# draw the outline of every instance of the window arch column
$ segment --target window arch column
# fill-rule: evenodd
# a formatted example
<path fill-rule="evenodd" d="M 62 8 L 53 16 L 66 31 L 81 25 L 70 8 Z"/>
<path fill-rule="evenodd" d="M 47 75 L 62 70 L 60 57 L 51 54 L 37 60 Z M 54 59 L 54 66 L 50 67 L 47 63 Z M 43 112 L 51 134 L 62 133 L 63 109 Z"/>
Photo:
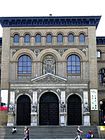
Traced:
<path fill-rule="evenodd" d="M 20 36 L 20 46 L 23 46 L 24 42 L 24 37 L 22 36 Z"/>

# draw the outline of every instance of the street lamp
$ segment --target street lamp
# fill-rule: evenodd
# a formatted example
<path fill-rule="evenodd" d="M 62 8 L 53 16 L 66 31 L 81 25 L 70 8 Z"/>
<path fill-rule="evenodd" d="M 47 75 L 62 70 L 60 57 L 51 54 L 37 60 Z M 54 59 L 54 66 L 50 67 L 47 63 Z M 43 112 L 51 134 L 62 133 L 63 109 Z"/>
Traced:
<path fill-rule="evenodd" d="M 101 124 L 103 124 L 103 108 L 102 110 L 103 101 L 98 102 L 100 103 L 99 116 L 100 125 Z"/>

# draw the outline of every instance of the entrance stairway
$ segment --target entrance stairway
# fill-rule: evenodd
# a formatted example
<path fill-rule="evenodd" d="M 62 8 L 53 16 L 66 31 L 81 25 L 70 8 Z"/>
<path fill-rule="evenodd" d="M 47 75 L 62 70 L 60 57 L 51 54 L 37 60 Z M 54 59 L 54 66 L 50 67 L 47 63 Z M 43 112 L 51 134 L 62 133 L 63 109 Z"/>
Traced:
<path fill-rule="evenodd" d="M 30 131 L 30 138 L 33 139 L 66 139 L 75 138 L 76 134 L 76 130 L 77 126 L 62 126 L 64 127 L 58 126 L 43 126 L 31 127 L 31 126 L 29 127 Z M 17 133 L 15 134 L 11 134 L 11 131 L 12 127 L 0 127 L 0 139 L 23 139 L 24 135 L 24 126 L 19 126 L 15 127 L 17 128 Z M 86 133 L 90 130 L 92 130 L 94 133 L 94 138 L 99 138 L 97 127 L 98 126 L 81 126 L 81 130 L 83 130 L 83 138 L 85 138 Z"/>

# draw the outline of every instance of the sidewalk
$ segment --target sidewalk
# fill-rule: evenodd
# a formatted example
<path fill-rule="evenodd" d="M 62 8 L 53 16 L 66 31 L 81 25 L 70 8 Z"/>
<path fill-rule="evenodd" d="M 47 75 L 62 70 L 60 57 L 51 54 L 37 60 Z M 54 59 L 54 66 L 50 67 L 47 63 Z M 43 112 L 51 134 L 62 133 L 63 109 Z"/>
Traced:
<path fill-rule="evenodd" d="M 29 139 L 32 140 L 75 140 L 73 139 Z M 1 140 L 25 140 L 23 139 L 0 139 Z M 100 139 L 96 139 L 92 138 L 94 139 L 81 139 L 84 140 L 100 140 Z M 103 140 L 105 140 L 105 139 L 101 139 Z M 77 140 L 79 140 L 78 138 Z"/>

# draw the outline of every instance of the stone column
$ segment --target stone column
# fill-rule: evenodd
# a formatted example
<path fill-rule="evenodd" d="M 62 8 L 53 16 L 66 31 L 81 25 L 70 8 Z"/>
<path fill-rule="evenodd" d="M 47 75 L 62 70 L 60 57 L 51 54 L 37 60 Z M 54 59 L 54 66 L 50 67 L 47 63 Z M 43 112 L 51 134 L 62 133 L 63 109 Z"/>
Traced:
<path fill-rule="evenodd" d="M 14 91 L 10 91 L 10 99 L 9 106 L 8 117 L 8 121 L 7 126 L 13 126 L 15 123 L 15 117 L 16 113 L 15 106 L 15 92 Z"/>
<path fill-rule="evenodd" d="M 67 45 L 68 39 L 67 41 L 67 36 L 65 37 L 63 37 L 63 45 Z"/>
<path fill-rule="evenodd" d="M 35 38 L 32 36 L 30 40 L 31 42 L 31 46 L 34 46 L 35 44 Z"/>
<path fill-rule="evenodd" d="M 57 43 L 55 35 L 53 38 L 53 45 L 56 45 Z"/>
<path fill-rule="evenodd" d="M 67 114 L 66 111 L 65 98 L 65 91 L 61 91 L 61 96 L 60 109 L 60 125 L 62 126 L 66 126 L 66 118 Z"/>
<path fill-rule="evenodd" d="M 83 122 L 84 126 L 90 126 L 90 117 L 89 106 L 88 95 L 88 91 L 83 91 Z"/>
<path fill-rule="evenodd" d="M 77 36 L 75 36 L 75 40 L 74 45 L 78 45 L 79 43 L 79 39 L 78 41 L 79 37 Z"/>
<path fill-rule="evenodd" d="M 31 106 L 31 126 L 37 126 L 37 115 L 38 117 L 37 112 L 37 91 L 33 91 L 33 100 Z"/>

